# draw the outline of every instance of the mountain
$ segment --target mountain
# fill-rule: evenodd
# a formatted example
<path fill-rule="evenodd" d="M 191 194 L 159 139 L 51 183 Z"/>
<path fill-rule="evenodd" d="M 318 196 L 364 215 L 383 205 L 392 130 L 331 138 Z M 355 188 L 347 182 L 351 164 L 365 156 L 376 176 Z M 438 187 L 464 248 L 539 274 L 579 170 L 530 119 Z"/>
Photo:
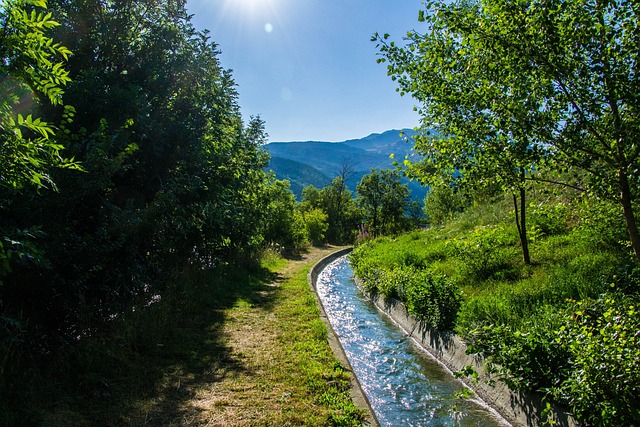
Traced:
<path fill-rule="evenodd" d="M 290 182 L 292 192 L 299 198 L 302 193 L 302 189 L 308 185 L 312 185 L 318 188 L 322 188 L 330 184 L 332 179 L 314 167 L 304 163 L 280 157 L 272 156 L 270 160 L 269 168 L 275 172 L 278 179 L 285 179 Z"/>
<path fill-rule="evenodd" d="M 292 190 L 299 200 L 301 196 L 302 188 L 311 185 L 321 188 L 330 183 L 333 178 L 337 176 L 347 162 L 354 174 L 347 180 L 347 186 L 351 192 L 355 194 L 355 187 L 364 175 L 368 174 L 372 168 L 383 169 L 394 169 L 394 160 L 390 157 L 393 153 L 395 159 L 402 161 L 406 156 L 415 155 L 412 136 L 416 133 L 410 129 L 392 130 L 381 133 L 375 133 L 360 139 L 347 140 L 342 142 L 327 142 L 317 141 L 295 142 L 278 142 L 268 143 L 265 147 L 272 157 L 268 169 L 272 170 L 278 179 L 288 179 L 291 183 Z M 412 192 L 412 199 L 423 200 L 427 189 L 414 182 L 406 180 Z"/>

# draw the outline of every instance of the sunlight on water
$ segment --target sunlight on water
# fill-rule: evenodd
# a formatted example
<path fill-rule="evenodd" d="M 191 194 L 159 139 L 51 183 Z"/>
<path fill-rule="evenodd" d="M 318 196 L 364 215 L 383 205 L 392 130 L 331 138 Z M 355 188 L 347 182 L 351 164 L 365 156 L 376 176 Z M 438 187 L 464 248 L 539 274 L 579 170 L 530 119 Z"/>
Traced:
<path fill-rule="evenodd" d="M 318 294 L 323 303 L 327 315 L 382 426 L 433 426 L 488 427 L 508 425 L 491 410 L 476 400 L 456 397 L 456 392 L 462 389 L 462 384 L 429 355 L 421 349 L 359 292 L 353 281 L 353 274 L 347 258 L 343 257 L 329 265 L 320 273 L 317 283 Z"/>

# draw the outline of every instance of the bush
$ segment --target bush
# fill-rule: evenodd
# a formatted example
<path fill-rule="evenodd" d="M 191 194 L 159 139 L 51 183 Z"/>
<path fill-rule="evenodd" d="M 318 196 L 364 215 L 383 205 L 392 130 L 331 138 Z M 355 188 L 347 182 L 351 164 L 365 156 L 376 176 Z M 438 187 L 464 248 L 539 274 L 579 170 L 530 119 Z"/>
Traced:
<path fill-rule="evenodd" d="M 530 236 L 534 235 L 538 237 L 556 235 L 568 232 L 569 215 L 571 211 L 570 207 L 562 203 L 555 204 L 544 204 L 532 205 L 528 219 L 529 224 L 531 228 Z"/>
<path fill-rule="evenodd" d="M 525 391 L 541 391 L 561 382 L 567 376 L 571 366 L 570 361 L 567 357 L 567 347 L 556 340 L 556 333 L 566 322 L 566 316 L 555 308 L 547 307 L 539 311 L 538 315 L 524 322 L 518 327 L 503 324 L 485 325 L 470 332 L 467 336 L 471 343 L 468 349 L 469 353 L 484 352 L 490 367 L 511 389 Z"/>
<path fill-rule="evenodd" d="M 467 275 L 477 280 L 485 280 L 493 277 L 501 279 L 507 279 L 514 278 L 512 264 L 514 248 L 509 247 L 513 242 L 512 238 L 503 227 L 479 227 L 475 229 L 468 242 L 460 242 L 457 246 L 457 251 Z"/>
<path fill-rule="evenodd" d="M 574 365 L 571 375 L 558 387 L 553 390 L 554 397 L 568 405 L 580 420 L 600 426 L 640 425 L 640 419 L 640 343 L 640 314 L 638 310 L 640 299 L 619 295 L 609 295 L 592 302 L 577 302 L 567 328 L 560 328 L 556 341 L 568 348 Z"/>
<path fill-rule="evenodd" d="M 463 211 L 468 204 L 467 199 L 453 188 L 449 186 L 433 186 L 430 190 L 425 199 L 423 210 L 432 224 L 441 224 L 453 218 L 455 214 Z"/>
<path fill-rule="evenodd" d="M 406 253 L 400 254 L 404 264 L 397 265 L 390 267 L 381 267 L 379 262 L 375 258 L 367 257 L 366 249 L 362 246 L 351 254 L 351 262 L 355 275 L 359 278 L 364 289 L 369 292 L 382 294 L 387 298 L 396 298 L 406 303 L 408 311 L 438 330 L 452 330 L 455 324 L 462 299 L 462 294 L 456 285 L 442 275 L 434 275 L 430 271 L 415 267 L 422 263 L 417 256 Z"/>
<path fill-rule="evenodd" d="M 517 327 L 506 325 L 484 325 L 466 336 L 471 341 L 470 352 L 484 352 L 490 365 L 512 389 L 543 392 L 552 400 L 565 406 L 581 421 L 590 425 L 607 426 L 638 425 L 640 421 L 640 409 L 637 404 L 640 400 L 640 318 L 638 314 L 639 298 L 613 294 L 591 301 L 571 302 L 572 306 L 566 309 L 549 306 Z"/>
<path fill-rule="evenodd" d="M 306 226 L 309 240 L 315 245 L 321 244 L 325 243 L 325 235 L 328 229 L 327 215 L 320 209 L 314 209 L 304 213 L 304 219 Z"/>
<path fill-rule="evenodd" d="M 414 274 L 412 278 L 412 282 L 406 293 L 406 299 L 408 311 L 438 330 L 445 331 L 453 330 L 461 304 L 462 299 L 462 295 L 459 289 L 450 281 L 443 276 L 437 275 L 433 275 L 427 271 L 419 271 Z"/>

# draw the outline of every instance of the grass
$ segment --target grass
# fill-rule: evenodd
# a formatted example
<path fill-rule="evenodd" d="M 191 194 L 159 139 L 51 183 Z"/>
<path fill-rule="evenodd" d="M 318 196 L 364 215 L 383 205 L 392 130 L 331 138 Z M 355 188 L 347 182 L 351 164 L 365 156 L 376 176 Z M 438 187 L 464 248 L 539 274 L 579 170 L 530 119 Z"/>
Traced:
<path fill-rule="evenodd" d="M 567 299 L 578 300 L 595 297 L 608 290 L 619 271 L 629 265 L 629 257 L 624 247 L 615 242 L 604 242 L 598 231 L 575 221 L 575 212 L 583 208 L 579 201 L 570 207 L 553 201 L 549 207 L 535 204 L 530 213 L 530 250 L 533 263 L 529 266 L 524 264 L 514 220 L 509 213 L 509 204 L 506 198 L 491 203 L 473 207 L 444 225 L 393 237 L 382 237 L 367 245 L 357 248 L 351 258 L 375 268 L 390 270 L 398 266 L 411 266 L 445 276 L 462 290 L 464 297 L 459 313 L 456 332 L 463 336 L 481 324 L 506 324 L 516 327 L 546 306 L 562 306 Z M 555 230 L 553 234 L 540 230 Z M 599 223 L 597 219 L 590 218 L 592 222 Z"/>
<path fill-rule="evenodd" d="M 41 385 L 4 401 L 0 421 L 6 425 L 88 426 L 107 425 L 144 426 L 351 426 L 362 425 L 365 416 L 351 401 L 349 375 L 334 358 L 326 339 L 327 333 L 307 283 L 308 270 L 318 258 L 331 251 L 314 249 L 305 258 L 287 261 L 275 256 L 266 257 L 261 269 L 251 272 L 231 267 L 209 272 L 189 271 L 157 304 L 132 313 L 114 324 L 112 335 L 106 339 L 87 340 L 82 347 L 70 348 L 51 364 L 52 372 L 36 375 Z"/>

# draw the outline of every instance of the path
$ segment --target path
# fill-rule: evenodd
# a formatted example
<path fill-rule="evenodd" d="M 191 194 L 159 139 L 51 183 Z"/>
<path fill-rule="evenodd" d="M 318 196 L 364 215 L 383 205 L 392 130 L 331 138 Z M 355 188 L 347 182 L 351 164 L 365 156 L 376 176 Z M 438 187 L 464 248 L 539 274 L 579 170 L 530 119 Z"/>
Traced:
<path fill-rule="evenodd" d="M 299 426 L 325 425 L 328 419 L 343 412 L 330 407 L 333 388 L 349 388 L 348 377 L 339 370 L 326 342 L 326 334 L 306 282 L 307 272 L 318 260 L 340 248 L 335 247 L 313 248 L 297 259 L 289 260 L 272 281 L 255 287 L 250 294 L 237 299 L 233 306 L 220 309 L 217 317 L 224 320 L 215 327 L 216 345 L 225 350 L 209 356 L 205 370 L 199 377 L 198 372 L 174 372 L 170 383 L 176 389 L 169 392 L 176 394 L 183 388 L 183 397 L 168 400 L 159 412 L 157 402 L 145 424 L 152 425 L 159 422 L 164 425 L 229 427 L 242 426 Z"/>

